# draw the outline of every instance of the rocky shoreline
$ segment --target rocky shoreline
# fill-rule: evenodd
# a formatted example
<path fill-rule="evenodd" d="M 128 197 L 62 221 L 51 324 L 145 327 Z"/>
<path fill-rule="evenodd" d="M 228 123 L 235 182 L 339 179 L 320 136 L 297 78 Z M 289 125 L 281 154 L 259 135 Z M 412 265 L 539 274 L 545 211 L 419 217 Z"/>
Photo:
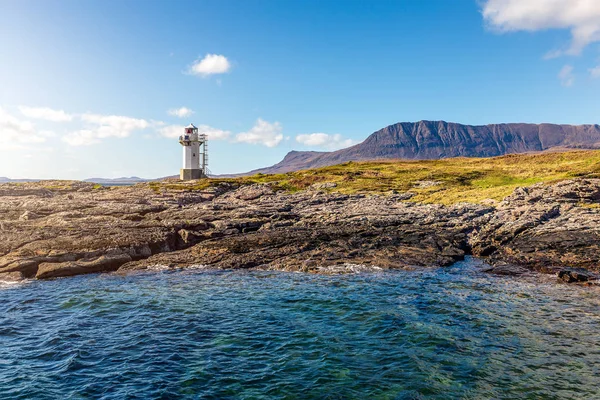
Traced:
<path fill-rule="evenodd" d="M 199 264 L 219 269 L 259 269 L 323 273 L 367 266 L 388 269 L 448 266 L 470 254 L 487 259 L 492 273 L 518 275 L 532 271 L 556 274 L 566 282 L 595 281 L 600 270 L 600 179 L 575 179 L 547 185 L 541 184 L 517 189 L 500 203 L 440 205 L 410 202 L 411 192 L 377 195 L 335 193 L 323 183 L 293 194 L 274 190 L 268 185 L 237 186 L 227 183 L 196 191 L 190 182 L 189 190 L 177 190 L 145 183 L 127 187 L 107 187 L 81 182 L 50 181 L 0 185 L 0 280 L 32 278 L 44 279 L 98 272 L 142 270 L 152 266 L 185 267 Z"/>

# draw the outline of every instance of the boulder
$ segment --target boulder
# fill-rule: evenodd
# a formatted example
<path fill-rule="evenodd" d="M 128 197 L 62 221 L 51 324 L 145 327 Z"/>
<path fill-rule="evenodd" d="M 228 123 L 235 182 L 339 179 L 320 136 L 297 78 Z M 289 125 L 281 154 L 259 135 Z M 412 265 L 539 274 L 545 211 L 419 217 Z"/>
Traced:
<path fill-rule="evenodd" d="M 14 272 L 10 272 L 0 273 L 0 281 L 9 282 L 19 281 L 25 279 L 24 275 L 20 272 L 16 271 Z"/>
<path fill-rule="evenodd" d="M 40 218 L 38 217 L 40 216 L 33 212 L 28 210 L 29 211 L 25 211 L 19 218 L 19 220 L 25 221 L 28 220 Z"/>
<path fill-rule="evenodd" d="M 273 193 L 273 190 L 270 185 L 264 184 L 256 184 L 254 185 L 247 186 L 239 189 L 234 192 L 234 197 L 241 200 L 254 200 L 266 195 L 269 195 Z"/>
<path fill-rule="evenodd" d="M 116 271 L 122 265 L 132 260 L 131 256 L 127 254 L 118 254 L 114 255 L 105 255 L 92 260 L 81 260 L 69 262 L 57 263 L 40 263 L 36 277 L 38 279 L 44 279 L 69 276 L 91 273 L 100 272 Z"/>
<path fill-rule="evenodd" d="M 586 282 L 590 280 L 595 279 L 595 275 L 586 269 L 582 268 L 568 268 L 558 271 L 558 278 L 563 281 L 567 283 L 582 282 Z"/>

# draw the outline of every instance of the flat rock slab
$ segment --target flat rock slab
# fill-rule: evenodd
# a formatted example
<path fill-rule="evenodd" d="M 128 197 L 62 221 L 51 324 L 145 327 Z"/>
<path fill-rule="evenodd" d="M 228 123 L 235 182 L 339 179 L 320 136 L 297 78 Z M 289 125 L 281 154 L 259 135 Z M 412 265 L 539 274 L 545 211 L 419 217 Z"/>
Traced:
<path fill-rule="evenodd" d="M 150 265 L 181 266 L 207 265 L 211 268 L 251 268 L 322 273 L 347 270 L 351 266 L 374 270 L 450 265 L 470 253 L 485 258 L 492 266 L 489 272 L 512 275 L 519 275 L 531 270 L 557 274 L 557 267 L 570 270 L 560 278 L 568 282 L 580 282 L 588 271 L 597 272 L 600 264 L 600 179 L 581 179 L 517 189 L 500 203 L 442 205 L 413 203 L 406 194 L 371 195 L 365 194 L 349 195 L 335 192 L 335 187 L 327 186 L 324 191 L 308 190 L 292 194 L 277 191 L 265 184 L 238 187 L 224 183 L 202 190 L 191 189 L 183 191 L 145 184 L 109 188 L 81 182 L 49 181 L 18 185 L 0 184 L 0 275 L 43 279 L 97 272 L 143 269 Z"/>
<path fill-rule="evenodd" d="M 89 273 L 115 271 L 119 269 L 119 267 L 128 262 L 131 261 L 131 256 L 124 254 L 120 254 L 118 255 L 112 255 L 102 256 L 92 260 L 88 260 L 82 259 L 77 261 L 60 263 L 41 263 L 38 268 L 36 278 L 41 279 L 46 279 L 50 278 L 71 276 Z"/>

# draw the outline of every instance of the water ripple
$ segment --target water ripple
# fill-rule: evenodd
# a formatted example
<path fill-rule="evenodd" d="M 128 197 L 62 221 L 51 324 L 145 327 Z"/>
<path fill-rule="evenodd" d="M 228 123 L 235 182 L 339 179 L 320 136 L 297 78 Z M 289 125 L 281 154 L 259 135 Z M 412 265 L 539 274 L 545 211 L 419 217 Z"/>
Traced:
<path fill-rule="evenodd" d="M 444 269 L 319 276 L 286 273 L 195 270 L 168 270 L 128 276 L 94 275 L 0 287 L 0 398 L 18 399 L 95 398 L 107 399 L 188 398 L 251 399 L 256 398 L 403 399 L 600 398 L 600 332 L 600 297 L 597 289 L 562 285 L 541 277 L 526 281 L 483 274 L 477 261 L 469 260 Z"/>

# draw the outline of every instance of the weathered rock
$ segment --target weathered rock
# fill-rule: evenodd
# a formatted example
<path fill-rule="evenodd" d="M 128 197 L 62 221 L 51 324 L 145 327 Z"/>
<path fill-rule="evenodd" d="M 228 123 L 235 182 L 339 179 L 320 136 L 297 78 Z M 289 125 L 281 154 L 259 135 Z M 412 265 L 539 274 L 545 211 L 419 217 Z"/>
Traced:
<path fill-rule="evenodd" d="M 142 269 L 155 264 L 174 266 L 202 264 L 217 268 L 253 268 L 324 273 L 331 266 L 359 264 L 372 268 L 407 268 L 417 266 L 445 266 L 463 258 L 468 250 L 467 235 L 491 209 L 474 205 L 459 205 L 451 207 L 402 203 L 394 196 L 341 195 L 336 193 L 300 193 L 293 195 L 272 194 L 251 202 L 245 202 L 236 209 L 229 199 L 236 196 L 234 192 L 213 201 L 215 208 L 222 216 L 225 209 L 220 203 L 226 200 L 232 216 L 256 217 L 245 220 L 230 218 L 212 222 L 217 235 L 184 250 L 154 255 L 148 259 L 125 264 L 122 269 Z M 269 219 L 256 218 L 260 215 L 269 215 Z"/>
<path fill-rule="evenodd" d="M 131 261 L 131 257 L 126 254 L 117 254 L 115 255 L 107 255 L 99 257 L 93 260 L 80 260 L 71 262 L 57 263 L 41 263 L 38 268 L 36 278 L 41 279 L 70 276 L 89 273 L 115 271 L 121 266 L 127 262 Z"/>
<path fill-rule="evenodd" d="M 600 180 L 596 179 L 587 180 L 570 180 L 551 185 L 540 184 L 525 188 L 519 188 L 498 205 L 487 223 L 471 236 L 470 242 L 475 256 L 488 256 L 491 263 L 509 263 L 544 272 L 555 273 L 556 267 L 548 266 L 566 266 L 584 268 L 597 271 L 600 266 L 600 210 L 596 207 L 600 206 Z"/>
<path fill-rule="evenodd" d="M 10 272 L 0 273 L 0 281 L 9 282 L 19 281 L 25 279 L 24 275 L 20 272 L 16 271 L 17 272 Z"/>
<path fill-rule="evenodd" d="M 412 193 L 392 193 L 387 195 L 343 194 L 332 191 L 307 190 L 293 194 L 276 192 L 268 185 L 237 186 L 225 183 L 203 190 L 171 190 L 163 187 L 155 191 L 151 184 L 95 189 L 93 185 L 79 182 L 43 182 L 20 185 L 0 185 L 0 273 L 13 273 L 25 277 L 47 278 L 105 271 L 143 269 L 149 265 L 184 266 L 203 264 L 216 268 L 253 268 L 324 273 L 354 269 L 387 269 L 450 265 L 470 253 L 487 259 L 492 265 L 490 273 L 520 275 L 530 270 L 554 273 L 567 267 L 598 271 L 600 258 L 600 180 L 572 180 L 550 185 L 537 185 L 516 190 L 502 202 L 483 205 L 459 204 L 448 206 L 407 202 Z M 568 280 L 584 277 L 582 270 L 578 275 L 567 274 Z"/>
<path fill-rule="evenodd" d="M 590 280 L 595 278 L 595 275 L 591 273 L 587 270 L 583 268 L 566 268 L 568 269 L 563 269 L 558 272 L 558 278 L 563 281 L 568 283 L 579 282 L 586 282 Z"/>
<path fill-rule="evenodd" d="M 254 200 L 266 195 L 272 194 L 273 190 L 270 186 L 266 184 L 260 185 L 254 185 L 243 187 L 239 189 L 232 193 L 232 196 L 238 199 L 243 200 Z"/>
<path fill-rule="evenodd" d="M 311 186 L 310 188 L 314 190 L 332 189 L 333 188 L 337 187 L 337 184 L 334 182 L 324 182 L 322 183 L 316 183 L 312 185 Z"/>
<path fill-rule="evenodd" d="M 27 210 L 19 217 L 19 220 L 24 220 L 22 221 L 39 218 L 39 216 L 35 213 L 31 211 Z"/>

